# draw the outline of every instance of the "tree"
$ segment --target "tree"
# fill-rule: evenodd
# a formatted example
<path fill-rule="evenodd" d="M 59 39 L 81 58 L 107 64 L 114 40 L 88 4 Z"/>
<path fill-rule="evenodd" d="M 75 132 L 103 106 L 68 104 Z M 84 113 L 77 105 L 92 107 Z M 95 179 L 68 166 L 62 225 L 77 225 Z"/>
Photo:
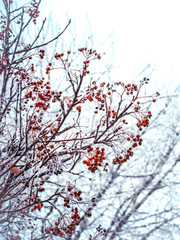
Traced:
<path fill-rule="evenodd" d="M 54 53 L 53 62 L 47 62 L 43 75 L 35 65 L 36 61 L 44 61 L 46 53 L 44 47 L 59 38 L 69 26 L 70 21 L 62 32 L 47 42 L 36 44 L 46 21 L 44 21 L 36 37 L 27 45 L 22 41 L 26 32 L 36 20 L 39 14 L 39 2 L 33 1 L 28 5 L 15 8 L 12 1 L 3 0 L 4 8 L 1 13 L 1 31 L 0 35 L 1 47 L 0 71 L 2 82 L 1 90 L 0 129 L 0 154 L 1 158 L 0 167 L 0 207 L 1 223 L 0 234 L 3 239 L 20 239 L 24 234 L 28 234 L 28 239 L 54 239 L 61 237 L 65 239 L 79 239 L 81 234 L 77 229 L 88 230 L 91 224 L 87 225 L 88 221 L 97 205 L 104 195 L 114 181 L 119 170 L 133 156 L 135 148 L 142 145 L 142 132 L 149 124 L 149 120 L 152 115 L 149 109 L 151 103 L 156 101 L 155 96 L 143 96 L 143 87 L 150 80 L 145 78 L 138 84 L 125 84 L 121 82 L 109 83 L 105 81 L 100 82 L 95 80 L 89 74 L 93 70 L 95 61 L 101 60 L 101 55 L 92 49 L 84 47 L 77 49 L 78 57 L 74 64 L 72 51 L 67 50 L 62 53 Z M 100 226 L 96 225 L 96 232 L 85 237 L 95 239 L 107 237 L 107 230 L 113 238 L 122 225 L 115 226 L 111 221 L 113 232 Z M 62 83 L 60 89 L 53 89 L 51 75 L 61 75 Z M 136 192 L 126 197 L 138 208 L 136 199 L 140 195 Z M 98 181 L 94 183 L 94 178 L 103 178 L 111 178 L 104 186 L 100 186 Z M 147 184 L 152 181 L 152 176 L 145 179 Z M 92 196 L 90 189 L 94 195 L 97 189 L 97 197 Z M 126 222 L 132 210 L 126 216 Z M 119 210 L 115 213 L 119 217 Z M 102 188 L 98 191 L 98 186 Z"/>

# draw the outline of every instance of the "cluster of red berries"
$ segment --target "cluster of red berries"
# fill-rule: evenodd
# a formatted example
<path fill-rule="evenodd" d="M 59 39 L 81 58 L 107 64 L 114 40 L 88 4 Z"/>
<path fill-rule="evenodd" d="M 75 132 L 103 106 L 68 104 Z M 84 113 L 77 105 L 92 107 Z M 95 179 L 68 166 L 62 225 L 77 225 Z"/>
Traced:
<path fill-rule="evenodd" d="M 71 54 L 71 51 L 67 51 L 66 59 L 65 57 L 64 59 L 65 54 L 63 53 L 56 53 L 54 56 L 55 59 L 57 60 L 61 60 L 62 65 L 63 63 L 63 67 L 66 71 L 67 69 L 66 65 L 69 59 L 69 55 Z"/>
<path fill-rule="evenodd" d="M 69 205 L 70 201 L 69 198 L 64 198 L 64 207 L 70 208 L 70 203 Z"/>
<path fill-rule="evenodd" d="M 89 49 L 89 50 L 86 48 L 79 48 L 78 51 L 83 53 L 86 59 L 83 63 L 83 76 L 87 76 L 85 75 L 90 73 L 90 71 L 88 69 L 90 61 L 94 59 L 99 59 L 100 61 L 101 57 L 99 54 L 97 54 L 96 50 Z"/>
<path fill-rule="evenodd" d="M 91 83 L 95 86 L 93 87 L 92 87 L 89 89 L 91 93 L 92 96 L 96 99 L 97 99 L 98 102 L 104 103 L 104 99 L 106 98 L 106 94 L 103 93 L 103 88 L 101 87 L 104 87 L 106 83 L 104 82 L 103 81 L 100 85 L 100 88 L 97 86 L 95 81 L 94 81 Z"/>
<path fill-rule="evenodd" d="M 82 191 L 81 190 L 77 191 L 72 191 L 73 188 L 70 186 L 68 186 L 67 189 L 70 193 L 71 191 L 70 196 L 75 196 L 73 197 L 79 198 L 82 193 Z"/>
<path fill-rule="evenodd" d="M 113 110 L 108 110 L 107 115 L 108 118 L 113 117 L 111 118 L 115 119 L 117 115 L 117 112 Z"/>
<path fill-rule="evenodd" d="M 139 131 L 142 131 L 142 127 L 147 127 L 149 124 L 149 120 L 150 119 L 146 118 L 142 120 L 138 123 L 137 124 L 138 129 L 139 127 Z"/>
<path fill-rule="evenodd" d="M 88 69 L 90 61 L 88 60 L 87 60 L 83 62 L 84 66 L 83 64 L 83 74 L 85 77 L 87 73 L 88 75 L 90 72 Z"/>
<path fill-rule="evenodd" d="M 41 49 L 39 55 L 39 56 L 42 60 L 44 58 L 45 50 Z"/>
<path fill-rule="evenodd" d="M 105 97 L 106 99 L 106 94 L 103 93 L 103 91 L 102 87 L 105 86 L 105 82 L 101 83 L 100 85 L 101 89 L 100 90 L 98 86 L 97 86 L 95 81 L 94 81 L 91 83 L 95 86 L 89 86 L 87 90 L 86 91 L 86 98 L 85 96 L 84 101 L 89 100 L 91 102 L 93 102 L 94 98 L 99 102 L 103 104 L 104 102 Z M 96 113 L 98 113 L 97 111 Z"/>
<path fill-rule="evenodd" d="M 59 222 L 55 222 L 55 226 L 51 227 L 45 229 L 46 234 L 51 234 L 52 232 L 53 235 L 63 237 L 64 235 L 63 231 L 59 228 L 58 229 Z"/>
<path fill-rule="evenodd" d="M 26 83 L 27 88 L 28 87 L 31 88 L 25 95 L 26 100 L 25 101 L 26 105 L 28 102 L 30 98 L 32 101 L 36 100 L 36 103 L 34 104 L 35 108 L 37 108 L 36 112 L 38 112 L 41 110 L 42 110 L 46 111 L 48 108 L 50 104 L 50 100 L 52 100 L 53 103 L 57 101 L 56 100 L 60 98 L 61 94 L 57 92 L 51 90 L 50 83 L 51 82 L 45 82 L 43 77 L 41 80 L 37 81 L 32 81 L 31 82 L 30 77 Z M 24 79 L 26 79 L 25 77 Z"/>
<path fill-rule="evenodd" d="M 45 159 L 43 158 L 47 156 L 47 154 L 52 150 L 49 150 L 54 148 L 54 145 L 52 144 L 49 145 L 49 149 L 47 146 L 45 148 L 44 144 L 39 145 L 37 146 L 37 150 L 40 152 L 36 154 L 37 158 L 41 159 L 41 160 Z"/>
<path fill-rule="evenodd" d="M 85 212 L 85 216 L 90 217 L 93 215 L 91 214 L 90 210 L 89 210 Z"/>
<path fill-rule="evenodd" d="M 27 78 L 27 73 L 25 76 L 25 73 L 22 77 L 23 80 L 26 79 L 29 81 L 26 81 L 26 86 L 28 87 L 32 87 L 32 91 L 34 92 L 38 92 L 38 90 L 41 94 L 43 89 L 44 90 L 45 88 L 45 92 L 46 90 L 49 94 L 50 92 L 49 90 L 52 88 L 49 86 L 50 82 L 44 82 L 44 78 L 40 79 L 42 80 L 37 81 L 33 81 L 29 78 Z M 35 98 L 34 99 L 31 97 L 33 101 Z"/>
<path fill-rule="evenodd" d="M 82 195 L 82 191 L 80 190 L 78 191 L 74 191 L 73 193 L 75 198 L 76 196 L 76 198 L 80 197 L 81 193 Z"/>
<path fill-rule="evenodd" d="M 31 123 L 30 127 L 29 125 L 29 130 L 33 130 L 36 131 L 41 129 L 42 128 L 38 125 L 37 125 L 36 121 L 32 120 Z"/>
<path fill-rule="evenodd" d="M 67 225 L 64 229 L 64 231 L 67 233 L 65 234 L 70 234 L 70 236 L 75 229 L 76 225 L 79 225 L 80 217 L 78 212 L 78 208 L 76 206 L 75 209 L 70 210 L 73 212 L 73 215 L 71 215 L 71 219 L 72 219 L 71 223 Z"/>
<path fill-rule="evenodd" d="M 32 91 L 29 92 L 25 94 L 25 98 L 31 98 L 32 100 Z"/>
<path fill-rule="evenodd" d="M 37 203 L 39 204 L 35 204 L 31 210 L 31 212 L 32 212 L 37 209 L 38 210 L 40 211 L 43 206 L 43 203 Z"/>
<path fill-rule="evenodd" d="M 138 100 L 134 108 L 135 113 L 136 112 L 139 112 L 140 108 L 141 110 L 140 102 Z"/>
<path fill-rule="evenodd" d="M 102 57 L 98 54 L 97 54 L 96 50 L 89 49 L 89 50 L 86 48 L 79 48 L 78 51 L 84 53 L 84 54 L 86 57 L 87 58 L 91 57 L 92 55 L 96 57 L 96 58 L 100 60 L 101 58 Z"/>
<path fill-rule="evenodd" d="M 34 64 L 32 64 L 31 67 L 31 71 L 34 72 Z"/>
<path fill-rule="evenodd" d="M 49 63 L 49 65 L 46 69 L 46 74 L 49 74 L 50 70 L 52 70 L 54 69 L 49 67 L 52 67 L 52 63 Z"/>
<path fill-rule="evenodd" d="M 72 208 L 71 211 L 73 214 L 72 216 L 71 214 L 71 219 L 73 219 L 73 222 L 71 223 L 75 224 L 75 221 L 78 222 L 80 218 L 78 211 L 78 208 L 76 207 L 74 208 Z"/>
<path fill-rule="evenodd" d="M 49 234 L 51 233 L 57 236 L 63 237 L 65 234 L 65 233 L 69 235 L 71 235 L 75 229 L 76 225 L 80 225 L 79 224 L 80 217 L 78 212 L 78 208 L 76 206 L 75 210 L 74 208 L 71 209 L 71 213 L 72 211 L 73 215 L 71 215 L 71 217 L 70 224 L 69 222 L 66 226 L 60 227 L 58 227 L 60 223 L 58 222 L 59 221 L 55 222 L 55 226 L 47 228 L 45 230 L 46 233 Z"/>
<path fill-rule="evenodd" d="M 68 193 L 68 198 L 64 199 L 64 200 L 66 204 L 66 207 L 68 203 L 69 205 L 69 196 L 72 197 L 74 197 L 78 199 L 76 200 L 80 200 L 79 201 L 83 199 L 80 197 L 82 193 L 82 191 L 80 190 L 76 190 L 78 189 L 74 190 L 74 186 L 70 185 L 67 186 L 67 191 L 71 193 L 69 195 Z"/>
<path fill-rule="evenodd" d="M 47 109 L 49 106 L 49 101 L 51 100 L 52 96 L 51 91 L 49 90 L 42 93 L 40 92 L 38 92 L 38 97 L 40 101 L 38 101 L 35 103 L 35 107 L 40 109 L 47 110 Z M 51 87 L 49 86 L 45 87 L 49 89 Z"/>
<path fill-rule="evenodd" d="M 104 103 L 104 98 L 106 98 L 106 95 L 102 93 L 102 90 L 98 90 L 95 94 L 94 96 L 96 100 L 97 99 L 98 102 Z"/>
<path fill-rule="evenodd" d="M 131 147 L 130 147 L 124 152 L 124 156 L 120 155 L 122 156 L 117 156 L 117 157 L 113 159 L 113 164 L 121 164 L 125 162 L 131 157 L 133 156 L 133 152 L 132 149 L 137 147 L 138 145 L 142 145 L 142 141 L 143 141 L 139 134 L 138 133 L 135 137 L 133 134 L 129 136 L 125 139 L 130 142 L 131 142 Z"/>
<path fill-rule="evenodd" d="M 38 192 L 42 192 L 46 190 L 45 189 L 44 187 L 39 187 L 38 190 Z"/>
<path fill-rule="evenodd" d="M 80 112 L 81 112 L 81 106 L 79 105 L 75 108 Z"/>
<path fill-rule="evenodd" d="M 132 146 L 134 148 L 138 146 L 138 145 L 142 145 L 142 140 L 143 142 L 142 137 L 141 139 L 139 134 L 135 135 L 137 136 L 132 135 L 129 137 L 127 137 L 127 141 L 131 141 L 133 143 Z"/>
<path fill-rule="evenodd" d="M 55 59 L 57 60 L 61 59 L 64 55 L 64 53 L 58 54 L 57 52 L 54 56 Z"/>
<path fill-rule="evenodd" d="M 45 147 L 44 144 L 40 144 L 42 145 L 37 146 L 37 150 L 42 151 L 44 148 Z"/>
<path fill-rule="evenodd" d="M 29 8 L 29 16 L 33 18 L 34 25 L 35 23 L 36 25 L 36 20 L 39 15 L 38 6 L 40 5 L 34 0 L 32 0 L 31 4 L 32 8 Z"/>
<path fill-rule="evenodd" d="M 92 95 L 88 94 L 90 95 L 87 95 L 87 99 L 91 102 L 93 102 L 93 98 Z"/>
<path fill-rule="evenodd" d="M 106 149 L 102 148 L 100 150 L 98 146 L 94 152 L 93 152 L 92 156 L 88 157 L 88 160 L 84 160 L 83 163 L 84 164 L 88 166 L 88 170 L 90 170 L 93 174 L 98 168 L 99 167 L 103 166 L 103 160 L 105 160 L 105 150 Z M 87 146 L 88 150 L 87 150 L 89 153 L 93 151 L 93 147 L 90 145 Z M 105 166 L 108 166 L 108 163 L 105 163 Z"/>
<path fill-rule="evenodd" d="M 128 151 L 126 155 L 123 157 L 124 156 L 120 156 L 118 157 L 117 155 L 117 157 L 113 159 L 113 164 L 117 165 L 115 164 L 121 164 L 125 162 L 129 159 L 129 157 L 133 155 L 133 153 L 132 148 L 130 148 L 126 151 Z"/>
<path fill-rule="evenodd" d="M 137 91 L 138 89 L 137 85 L 135 84 L 128 84 L 124 86 L 125 85 L 122 83 L 121 85 L 125 87 L 123 88 L 126 90 L 126 94 L 129 95 L 131 94 L 132 95 L 134 91 Z"/>

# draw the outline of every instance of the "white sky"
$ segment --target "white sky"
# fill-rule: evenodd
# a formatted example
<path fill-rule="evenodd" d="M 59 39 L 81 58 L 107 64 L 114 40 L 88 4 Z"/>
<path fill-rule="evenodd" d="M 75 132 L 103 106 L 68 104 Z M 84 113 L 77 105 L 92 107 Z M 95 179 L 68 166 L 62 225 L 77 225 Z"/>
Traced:
<path fill-rule="evenodd" d="M 112 78 L 116 81 L 133 81 L 149 63 L 152 66 L 142 75 L 138 79 L 150 74 L 153 68 L 155 69 L 151 77 L 151 83 L 150 85 L 152 92 L 159 91 L 162 95 L 173 94 L 175 87 L 179 84 L 180 74 L 180 69 L 179 65 L 180 61 L 180 16 L 179 12 L 180 6 L 180 0 L 93 0 L 89 1 L 81 0 L 42 0 L 40 10 L 42 19 L 51 15 L 53 21 L 47 27 L 48 31 L 54 30 L 54 34 L 56 34 L 55 24 L 57 23 L 62 30 L 70 18 L 72 19 L 71 28 L 67 30 L 63 36 L 63 40 L 65 40 L 68 48 L 68 44 L 72 41 L 71 34 L 71 30 L 76 38 L 77 47 L 83 47 L 83 45 L 91 34 L 93 35 L 93 46 L 99 53 L 108 52 L 105 61 L 113 62 Z M 18 0 L 18 3 L 22 4 L 29 1 Z M 38 19 L 38 25 L 40 26 L 42 20 Z M 110 47 L 113 43 L 113 49 Z M 107 38 L 112 34 L 111 37 Z"/>
<path fill-rule="evenodd" d="M 167 87 L 170 94 L 175 85 L 179 84 L 180 74 L 180 70 L 179 66 L 180 58 L 180 16 L 179 12 L 180 6 L 180 0 L 113 0 L 109 1 L 101 0 L 93 0 L 89 1 L 77 0 L 42 0 L 41 9 L 41 16 L 44 17 L 51 13 L 53 21 L 58 23 L 63 28 L 66 24 L 69 17 L 72 21 L 71 26 L 79 42 L 85 41 L 92 32 L 95 47 L 104 42 L 113 31 L 112 37 L 105 42 L 113 43 L 114 54 L 113 57 L 113 65 L 118 68 L 113 70 L 113 76 L 117 79 L 121 80 L 123 79 L 131 81 L 149 64 L 151 64 L 151 71 L 155 66 L 155 70 L 152 76 L 152 88 L 156 91 L 161 91 L 163 86 Z M 102 45 L 102 51 L 105 51 L 108 46 L 108 45 Z"/>

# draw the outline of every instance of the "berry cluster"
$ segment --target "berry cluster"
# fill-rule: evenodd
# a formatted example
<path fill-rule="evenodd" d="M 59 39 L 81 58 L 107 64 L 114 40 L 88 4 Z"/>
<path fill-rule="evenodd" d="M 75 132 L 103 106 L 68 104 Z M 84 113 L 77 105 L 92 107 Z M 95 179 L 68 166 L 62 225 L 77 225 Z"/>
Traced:
<path fill-rule="evenodd" d="M 100 60 L 101 58 L 102 57 L 98 54 L 97 54 L 96 50 L 89 49 L 89 50 L 86 48 L 79 48 L 78 51 L 83 53 L 84 54 L 86 58 L 88 58 L 92 56 L 96 57 L 95 58 Z"/>
<path fill-rule="evenodd" d="M 42 60 L 44 58 L 45 50 L 41 49 L 39 55 L 39 56 Z M 32 59 L 31 57 L 30 59 Z"/>
<path fill-rule="evenodd" d="M 30 100 L 35 101 L 34 106 L 36 108 L 36 112 L 38 112 L 41 110 L 42 110 L 46 111 L 50 105 L 50 101 L 52 101 L 52 103 L 54 103 L 58 100 L 59 100 L 61 96 L 61 92 L 56 92 L 51 90 L 50 82 L 48 80 L 46 83 L 45 78 L 39 79 L 41 80 L 32 81 L 32 80 L 28 73 L 27 72 L 25 73 L 21 74 L 25 84 L 25 88 L 28 89 L 27 93 L 25 94 L 25 98 L 24 102 L 26 105 L 29 101 Z M 34 68 L 32 69 L 33 64 L 31 67 L 31 71 L 33 70 L 34 72 Z M 14 73 L 15 75 L 17 74 L 15 73 Z"/>
<path fill-rule="evenodd" d="M 149 119 L 153 116 L 152 115 L 151 111 L 148 111 L 148 113 L 146 117 L 137 123 L 137 127 L 139 128 L 139 131 L 142 131 L 142 127 L 148 127 L 149 123 Z"/>
<path fill-rule="evenodd" d="M 79 112 L 81 112 L 81 106 L 79 104 L 76 108 L 78 111 Z"/>
<path fill-rule="evenodd" d="M 69 198 L 64 198 L 64 207 L 70 208 L 70 203 L 69 205 L 70 201 Z"/>
<path fill-rule="evenodd" d="M 129 137 L 127 137 L 127 141 L 135 142 L 132 144 L 133 149 L 134 148 L 139 144 L 140 145 L 142 145 L 142 137 L 141 139 L 139 134 L 138 133 L 135 137 L 133 134 Z"/>
<path fill-rule="evenodd" d="M 78 210 L 78 208 L 76 207 L 74 208 L 72 208 L 71 211 L 73 214 L 71 215 L 71 219 L 70 223 L 67 224 L 67 226 L 64 226 L 63 229 L 66 234 L 70 234 L 71 235 L 75 229 L 76 226 L 79 225 L 80 216 Z"/>
<path fill-rule="evenodd" d="M 139 131 L 142 131 L 142 128 L 140 127 L 147 127 L 149 124 L 149 120 L 150 119 L 146 118 L 141 121 L 142 122 L 137 123 L 137 127 L 139 128 Z"/>
<path fill-rule="evenodd" d="M 105 150 L 106 149 L 102 148 L 100 150 L 98 146 L 95 151 L 91 145 L 89 145 L 87 146 L 88 150 L 87 151 L 89 154 L 88 160 L 84 160 L 83 163 L 84 164 L 88 166 L 88 170 L 92 172 L 93 174 L 98 168 L 99 167 L 103 166 L 103 160 L 105 160 Z M 108 162 L 107 164 L 106 162 L 104 166 L 108 166 Z"/>
<path fill-rule="evenodd" d="M 85 77 L 85 75 L 90 73 L 90 71 L 88 69 L 90 61 L 88 60 L 87 60 L 83 62 L 84 66 L 83 64 L 83 70 L 84 70 L 83 74 Z"/>
<path fill-rule="evenodd" d="M 55 222 L 55 226 L 46 228 L 45 230 L 46 234 L 54 234 L 52 235 L 63 237 L 64 235 L 64 234 L 61 229 L 60 231 L 60 228 L 58 228 L 59 223 L 57 222 Z"/>
<path fill-rule="evenodd" d="M 40 211 L 43 206 L 43 203 L 37 203 L 39 204 L 35 204 L 31 210 L 31 212 L 32 212 L 37 209 L 38 210 Z"/>
<path fill-rule="evenodd" d="M 97 54 L 96 50 L 89 49 L 89 50 L 86 48 L 79 48 L 78 51 L 82 53 L 84 54 L 82 55 L 84 55 L 86 59 L 83 63 L 83 74 L 81 75 L 86 76 L 88 74 L 90 74 L 90 72 L 88 68 L 89 66 L 90 61 L 94 60 L 95 59 L 99 59 L 100 61 L 101 57 L 99 54 Z"/>
<path fill-rule="evenodd" d="M 66 65 L 69 60 L 69 57 L 71 53 L 71 51 L 67 51 L 67 53 L 66 58 L 63 57 L 65 57 L 64 53 L 59 53 L 61 54 L 57 53 L 55 54 L 54 57 L 56 60 L 60 60 L 62 64 L 64 69 L 66 70 Z"/>
<path fill-rule="evenodd" d="M 90 100 L 88 101 L 93 102 L 94 99 L 98 100 L 97 101 L 102 103 L 103 104 L 105 100 L 104 99 L 106 98 L 106 94 L 103 93 L 103 87 L 104 87 L 106 83 L 104 82 L 101 83 L 99 87 L 96 85 L 96 81 L 93 81 L 92 84 L 94 86 L 89 86 L 87 90 L 86 91 L 86 95 L 85 100 Z"/>
<path fill-rule="evenodd" d="M 52 70 L 54 69 L 49 67 L 52 67 L 52 63 L 49 63 L 49 65 L 46 69 L 46 74 L 49 74 L 50 70 Z"/>
<path fill-rule="evenodd" d="M 80 190 L 78 191 L 74 190 L 76 191 L 72 191 L 72 187 L 70 186 L 68 186 L 67 190 L 71 192 L 70 195 L 70 196 L 74 197 L 73 196 L 76 198 L 78 198 L 78 200 L 81 200 L 80 195 L 81 197 L 82 191 Z"/>
<path fill-rule="evenodd" d="M 126 92 L 126 95 L 131 95 L 129 94 L 133 95 L 134 91 L 137 91 L 138 89 L 137 85 L 135 84 L 128 84 L 124 86 L 124 85 L 122 82 L 121 85 L 122 87 L 123 85 Z"/>
<path fill-rule="evenodd" d="M 31 5 L 33 7 L 29 8 L 29 16 L 33 18 L 34 25 L 35 23 L 36 25 L 36 20 L 39 15 L 39 9 L 38 11 L 39 4 L 40 3 L 38 3 L 34 0 L 32 0 Z"/>
<path fill-rule="evenodd" d="M 85 212 L 85 216 L 90 217 L 92 216 L 91 211 L 90 213 L 91 209 L 89 209 L 89 210 Z"/>
<path fill-rule="evenodd" d="M 58 54 L 57 52 L 54 56 L 55 59 L 58 60 L 63 58 L 64 54 L 65 53 Z"/>
<path fill-rule="evenodd" d="M 70 194 L 66 194 L 68 195 L 64 198 L 64 206 L 68 208 L 70 208 L 70 200 L 73 200 L 73 196 L 74 197 L 79 201 L 80 201 L 83 199 L 79 196 L 81 196 L 82 192 L 81 190 L 73 190 L 74 186 L 69 186 L 71 185 L 67 186 L 67 192 Z"/>
<path fill-rule="evenodd" d="M 45 189 L 44 187 L 39 187 L 38 190 L 38 192 L 42 192 L 46 190 Z"/>
<path fill-rule="evenodd" d="M 131 147 L 130 147 L 126 150 L 122 151 L 124 152 L 124 155 L 117 156 L 117 157 L 113 159 L 113 164 L 121 164 L 125 162 L 131 157 L 132 157 L 134 153 L 132 149 L 137 147 L 139 144 L 139 146 L 142 145 L 142 141 L 143 141 L 139 134 L 136 135 L 136 136 L 132 134 L 130 135 L 126 138 L 127 141 L 131 143 Z"/>
<path fill-rule="evenodd" d="M 107 116 L 108 118 L 112 117 L 114 120 L 116 118 L 117 114 L 118 113 L 114 110 L 108 110 L 107 112 Z"/>
<path fill-rule="evenodd" d="M 50 227 L 45 229 L 45 231 L 47 234 L 51 234 L 52 233 L 53 235 L 62 237 L 66 234 L 71 235 L 75 229 L 76 226 L 79 225 L 80 216 L 79 215 L 78 208 L 76 207 L 71 209 L 72 214 L 68 220 L 69 221 L 66 221 L 63 225 L 62 227 L 59 221 L 55 222 L 55 226 Z"/>

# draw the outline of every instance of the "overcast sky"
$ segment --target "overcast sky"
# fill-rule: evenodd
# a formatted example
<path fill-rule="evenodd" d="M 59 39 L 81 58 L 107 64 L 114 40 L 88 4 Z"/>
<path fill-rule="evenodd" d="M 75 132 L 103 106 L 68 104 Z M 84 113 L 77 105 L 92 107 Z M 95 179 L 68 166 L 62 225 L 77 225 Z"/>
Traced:
<path fill-rule="evenodd" d="M 96 0 L 87 1 L 79 0 L 71 0 L 67 1 L 63 0 L 42 0 L 41 11 L 41 16 L 44 17 L 51 13 L 53 20 L 63 27 L 67 23 L 67 19 L 71 18 L 72 22 L 71 27 L 77 37 L 77 42 L 88 37 L 92 32 L 94 46 L 98 48 L 99 45 L 105 41 L 104 50 L 102 45 L 103 52 L 113 43 L 113 64 L 115 68 L 112 76 L 131 81 L 134 78 L 150 63 L 151 67 L 147 73 L 150 73 L 153 68 L 155 69 L 152 75 L 152 87 L 159 88 L 166 87 L 171 92 L 178 83 L 180 78 L 180 70 L 179 66 L 180 60 L 180 39 L 179 26 L 180 22 L 179 5 L 179 0 L 110 0 L 112 1 Z M 107 37 L 112 33 L 111 38 Z"/>
<path fill-rule="evenodd" d="M 112 78 L 121 81 L 132 81 L 141 73 L 144 68 L 150 64 L 150 67 L 141 77 L 148 75 L 155 69 L 151 77 L 151 87 L 152 91 L 158 91 L 164 94 L 168 93 L 171 94 L 179 83 L 180 75 L 180 32 L 179 34 L 180 17 L 179 10 L 180 0 L 113 0 L 109 1 L 101 0 L 93 0 L 89 1 L 81 0 L 42 0 L 40 9 L 41 17 L 38 21 L 38 25 L 45 16 L 48 20 L 50 13 L 54 23 L 50 21 L 49 32 L 57 23 L 62 29 L 67 23 L 70 18 L 72 21 L 71 26 L 62 37 L 67 40 L 67 46 L 71 42 L 70 31 L 76 38 L 77 46 L 82 47 L 81 44 L 86 42 L 87 38 L 93 34 L 93 47 L 100 52 L 107 52 L 106 60 L 110 62 L 113 60 Z M 28 1 L 17 0 L 23 3 Z"/>

